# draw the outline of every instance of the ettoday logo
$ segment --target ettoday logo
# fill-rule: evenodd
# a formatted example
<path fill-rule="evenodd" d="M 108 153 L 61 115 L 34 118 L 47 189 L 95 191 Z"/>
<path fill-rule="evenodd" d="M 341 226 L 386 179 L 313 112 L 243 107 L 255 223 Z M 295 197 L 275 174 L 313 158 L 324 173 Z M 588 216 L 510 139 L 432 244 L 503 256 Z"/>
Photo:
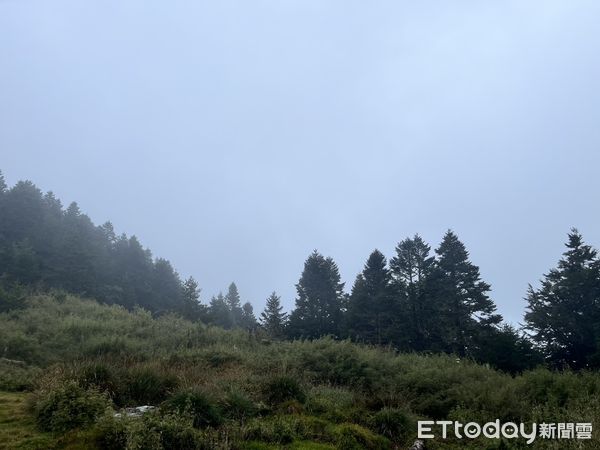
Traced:
<path fill-rule="evenodd" d="M 511 422 L 501 423 L 499 420 L 481 425 L 475 422 L 463 423 L 456 421 L 418 421 L 418 439 L 433 439 L 438 436 L 446 440 L 451 432 L 457 439 L 476 439 L 482 436 L 489 439 L 525 439 L 528 445 L 532 443 L 538 438 L 543 439 L 592 439 L 592 423 L 546 423 L 518 424 Z M 435 431 L 441 431 L 436 437 Z"/>

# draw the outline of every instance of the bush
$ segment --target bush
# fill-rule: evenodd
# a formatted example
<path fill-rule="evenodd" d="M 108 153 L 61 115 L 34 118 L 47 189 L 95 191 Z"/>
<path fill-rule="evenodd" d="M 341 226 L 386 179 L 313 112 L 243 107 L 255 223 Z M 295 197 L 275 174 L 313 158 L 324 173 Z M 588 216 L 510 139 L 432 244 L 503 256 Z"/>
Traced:
<path fill-rule="evenodd" d="M 71 381 L 57 387 L 41 396 L 35 404 L 35 416 L 39 428 L 45 431 L 64 432 L 75 428 L 88 426 L 94 423 L 111 405 L 106 396 L 94 390 L 85 390 L 75 383 Z"/>
<path fill-rule="evenodd" d="M 304 403 L 306 399 L 306 395 L 302 389 L 298 381 L 288 376 L 281 376 L 272 379 L 266 384 L 263 390 L 268 403 L 272 405 L 276 405 L 289 400 L 296 400 L 301 403 Z"/>
<path fill-rule="evenodd" d="M 310 413 L 322 415 L 328 420 L 335 422 L 341 422 L 350 421 L 352 416 L 360 406 L 360 404 L 354 393 L 344 389 L 325 386 L 318 386 L 312 388 L 309 392 L 306 405 L 307 409 Z M 361 411 L 363 416 L 366 413 Z"/>
<path fill-rule="evenodd" d="M 407 434 L 417 428 L 412 428 L 412 422 L 407 413 L 401 410 L 393 408 L 384 408 L 375 414 L 373 418 L 373 424 L 377 433 L 386 437 L 395 442 L 399 442 L 405 438 Z"/>
<path fill-rule="evenodd" d="M 102 363 L 93 363 L 82 366 L 79 370 L 79 373 L 77 377 L 78 384 L 86 389 L 91 388 L 95 388 L 101 392 L 105 392 L 112 398 L 114 398 L 119 390 L 120 390 L 118 377 L 116 376 L 114 368 Z"/>
<path fill-rule="evenodd" d="M 173 376 L 169 374 L 163 374 L 159 373 L 155 370 L 147 369 L 136 369 L 128 374 L 127 379 L 127 384 L 126 397 L 128 402 L 138 405 L 156 405 L 162 402 L 174 391 L 178 384 L 177 379 Z"/>
<path fill-rule="evenodd" d="M 257 407 L 252 400 L 239 391 L 230 390 L 222 401 L 222 410 L 227 418 L 243 421 L 257 414 Z"/>
<path fill-rule="evenodd" d="M 178 392 L 163 405 L 163 409 L 170 411 L 175 411 L 179 413 L 191 416 L 193 420 L 193 425 L 195 428 L 216 427 L 222 423 L 222 418 L 221 413 L 215 403 L 205 394 L 197 390 Z"/>
<path fill-rule="evenodd" d="M 99 450 L 123 450 L 127 449 L 128 439 L 128 420 L 123 418 L 115 418 L 112 412 L 101 417 L 95 426 L 93 432 L 93 441 Z"/>

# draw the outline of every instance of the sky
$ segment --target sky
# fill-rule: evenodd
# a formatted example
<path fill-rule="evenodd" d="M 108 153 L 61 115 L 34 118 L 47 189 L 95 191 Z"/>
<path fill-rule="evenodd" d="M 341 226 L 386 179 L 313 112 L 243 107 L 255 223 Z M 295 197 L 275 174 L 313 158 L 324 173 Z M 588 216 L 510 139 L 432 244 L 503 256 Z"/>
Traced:
<path fill-rule="evenodd" d="M 109 0 L 0 0 L 0 168 L 9 184 L 29 178 L 44 191 L 52 190 L 66 204 L 75 200 L 97 225 L 110 219 L 118 232 L 134 234 L 157 256 L 169 259 L 184 278 L 192 274 L 200 283 L 204 303 L 235 280 L 243 300 L 252 302 L 259 313 L 272 290 L 278 291 L 287 310 L 294 306 L 295 289 L 306 258 L 314 248 L 337 261 L 347 291 L 375 247 L 391 258 L 399 241 L 418 232 L 434 249 L 450 227 L 466 245 L 484 280 L 492 285 L 491 296 L 509 323 L 521 323 L 528 283 L 535 284 L 560 258 L 569 229 L 576 226 L 590 244 L 600 247 L 600 175 L 600 2 L 593 0 L 472 1 L 238 0 L 201 1 Z"/>

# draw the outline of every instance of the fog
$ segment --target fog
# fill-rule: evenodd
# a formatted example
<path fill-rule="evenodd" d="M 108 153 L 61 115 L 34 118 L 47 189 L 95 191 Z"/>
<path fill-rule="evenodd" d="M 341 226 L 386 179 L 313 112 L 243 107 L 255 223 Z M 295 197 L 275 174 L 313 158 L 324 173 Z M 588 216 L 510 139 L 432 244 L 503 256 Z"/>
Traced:
<path fill-rule="evenodd" d="M 390 259 L 399 240 L 418 232 L 435 248 L 449 227 L 464 241 L 502 314 L 514 324 L 521 320 L 527 288 L 558 262 L 568 230 L 575 225 L 590 243 L 599 247 L 600 79 L 600 3 L 592 1 L 419 2 L 299 1 L 60 1 L 0 0 L 0 166 L 9 184 L 29 178 L 44 190 L 51 190 L 66 203 L 74 200 L 98 224 L 111 219 L 117 231 L 136 235 L 155 255 L 170 259 L 182 276 L 192 275 L 200 282 L 203 302 L 235 280 L 244 301 L 251 301 L 259 312 L 271 290 L 280 293 L 285 307 L 291 309 L 304 260 L 314 248 L 337 261 L 348 291 L 370 252 L 377 247 Z"/>

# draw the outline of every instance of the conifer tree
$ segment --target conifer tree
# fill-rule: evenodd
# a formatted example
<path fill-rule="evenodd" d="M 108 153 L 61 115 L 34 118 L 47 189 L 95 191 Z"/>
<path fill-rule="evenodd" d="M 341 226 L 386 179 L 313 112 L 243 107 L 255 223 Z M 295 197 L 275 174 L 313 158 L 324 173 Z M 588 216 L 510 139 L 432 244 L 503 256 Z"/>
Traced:
<path fill-rule="evenodd" d="M 182 299 L 183 303 L 182 308 L 182 313 L 185 318 L 195 321 L 198 320 L 206 320 L 205 305 L 200 304 L 200 294 L 201 290 L 198 285 L 197 281 L 191 276 L 184 281 L 182 288 Z"/>
<path fill-rule="evenodd" d="M 390 260 L 390 266 L 394 281 L 396 297 L 401 309 L 398 315 L 400 327 L 404 332 L 397 340 L 400 347 L 406 350 L 419 351 L 430 349 L 432 336 L 436 333 L 437 324 L 435 318 L 441 312 L 436 310 L 427 297 L 428 291 L 427 281 L 435 264 L 435 258 L 430 255 L 430 247 L 417 233 L 413 238 L 404 239 L 396 246 L 396 256 Z"/>
<path fill-rule="evenodd" d="M 267 299 L 265 308 L 260 317 L 261 325 L 271 338 L 283 338 L 287 314 L 283 312 L 283 308 L 281 305 L 280 297 L 274 291 Z"/>
<path fill-rule="evenodd" d="M 218 326 L 228 329 L 232 328 L 231 315 L 230 310 L 224 297 L 221 292 L 215 297 L 214 295 L 211 299 L 209 307 L 209 315 L 211 323 Z"/>
<path fill-rule="evenodd" d="M 254 314 L 253 307 L 248 301 L 242 305 L 242 311 L 240 323 L 240 326 L 245 329 L 250 331 L 254 330 L 258 327 L 258 323 L 256 318 Z"/>
<path fill-rule="evenodd" d="M 391 283 L 391 278 L 384 255 L 379 250 L 374 250 L 369 257 L 361 274 L 358 275 L 353 287 L 349 300 L 345 320 L 348 335 L 352 338 L 361 341 L 374 344 L 390 343 L 396 333 L 395 327 L 398 311 L 393 294 Z"/>
<path fill-rule="evenodd" d="M 446 351 L 452 352 L 462 356 L 471 354 L 470 349 L 477 334 L 481 332 L 482 327 L 497 325 L 502 321 L 501 316 L 495 313 L 496 307 L 488 295 L 491 286 L 480 279 L 479 268 L 469 261 L 469 255 L 464 245 L 452 231 L 447 231 L 439 247 L 436 251 L 438 258 L 435 270 L 435 292 L 432 300 L 446 314 L 440 315 L 441 322 L 439 326 Z"/>
<path fill-rule="evenodd" d="M 575 368 L 600 368 L 600 263 L 595 249 L 584 243 L 582 236 L 576 229 L 572 229 L 568 236 L 567 248 L 557 266 L 545 275 L 540 288 L 536 290 L 531 285 L 527 296 L 528 310 L 525 316 L 526 325 L 533 338 L 542 348 L 549 362 L 558 367 L 567 366 Z"/>
<path fill-rule="evenodd" d="M 316 338 L 327 335 L 339 336 L 343 311 L 344 295 L 338 267 L 330 257 L 326 258 L 315 250 L 306 260 L 300 280 L 296 286 L 297 292 L 296 307 L 290 316 L 289 327 L 289 332 L 293 337 Z"/>
<path fill-rule="evenodd" d="M 235 328 L 235 327 L 242 326 L 242 316 L 243 314 L 239 292 L 236 285 L 233 281 L 229 286 L 227 295 L 225 296 L 225 300 L 230 312 L 231 320 L 231 326 Z"/>

